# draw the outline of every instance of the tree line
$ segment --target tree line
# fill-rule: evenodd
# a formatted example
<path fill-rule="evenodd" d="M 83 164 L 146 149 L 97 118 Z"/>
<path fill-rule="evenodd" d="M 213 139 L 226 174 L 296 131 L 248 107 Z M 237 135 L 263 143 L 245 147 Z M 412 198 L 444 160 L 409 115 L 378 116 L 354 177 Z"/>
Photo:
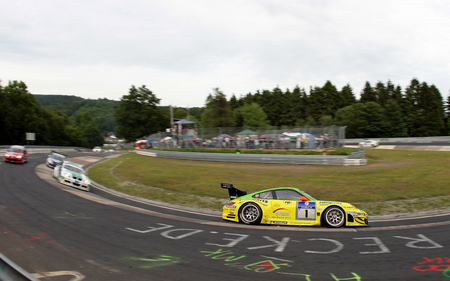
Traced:
<path fill-rule="evenodd" d="M 357 100 L 351 85 L 346 85 L 339 90 L 329 80 L 321 87 L 310 87 L 309 92 L 297 86 L 292 90 L 288 89 L 284 91 L 277 87 L 272 90 L 262 90 L 237 97 L 233 94 L 230 99 L 217 87 L 206 97 L 205 106 L 186 109 L 174 107 L 174 118 L 182 119 L 186 118 L 197 123 L 197 128 L 226 127 L 266 127 L 270 126 L 285 127 L 326 126 L 334 125 L 347 126 L 346 133 L 347 138 L 408 137 L 443 136 L 449 134 L 450 97 L 444 102 L 440 91 L 434 86 L 413 78 L 405 90 L 388 80 L 386 83 L 378 82 L 373 86 L 367 81 Z M 88 100 L 73 96 L 33 95 L 28 92 L 26 84 L 21 81 L 10 81 L 7 86 L 0 85 L 0 124 L 3 132 L 0 136 L 0 144 L 26 144 L 25 132 L 36 132 L 36 140 L 34 144 L 91 147 L 103 144 L 103 137 L 111 133 L 130 141 L 170 128 L 170 109 L 159 105 L 160 99 L 144 85 L 139 87 L 132 86 L 119 102 L 106 99 Z"/>
<path fill-rule="evenodd" d="M 87 147 L 91 147 L 103 144 L 103 138 L 99 128 L 93 119 L 89 112 L 80 112 L 71 118 L 59 110 L 55 109 L 47 109 L 38 104 L 34 96 L 29 92 L 25 83 L 21 81 L 11 81 L 4 88 L 0 82 L 0 125 L 2 132 L 0 135 L 0 145 L 27 144 L 26 133 L 35 133 L 36 138 L 33 144 L 38 145 L 70 146 Z"/>
<path fill-rule="evenodd" d="M 238 98 L 234 95 L 228 100 L 223 92 L 216 88 L 208 96 L 204 107 L 197 116 L 189 118 L 200 123 L 199 127 L 227 127 L 242 126 L 255 127 L 276 126 L 280 127 L 327 126 L 333 125 L 346 126 L 346 138 L 355 138 L 412 137 L 443 136 L 449 134 L 450 97 L 445 103 L 437 87 L 433 86 L 414 78 L 405 90 L 388 80 L 386 83 L 378 82 L 373 86 L 367 81 L 358 100 L 350 85 L 346 85 L 339 91 L 329 80 L 321 87 L 311 87 L 308 92 L 298 86 L 291 90 L 282 91 L 279 87 L 269 90 L 258 91 L 242 95 Z M 181 117 L 184 110 L 179 109 Z"/>

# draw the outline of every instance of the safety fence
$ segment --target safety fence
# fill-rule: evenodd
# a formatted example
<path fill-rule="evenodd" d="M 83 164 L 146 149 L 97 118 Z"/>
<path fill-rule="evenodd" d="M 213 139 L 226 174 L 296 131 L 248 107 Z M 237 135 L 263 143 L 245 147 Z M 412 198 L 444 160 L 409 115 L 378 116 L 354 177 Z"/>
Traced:
<path fill-rule="evenodd" d="M 340 147 L 345 140 L 345 127 L 332 126 L 322 127 L 312 127 L 308 126 L 302 127 L 239 127 L 191 128 L 178 126 L 165 132 L 160 132 L 140 139 L 150 142 L 152 147 L 177 148 L 231 148 L 260 149 L 314 149 Z"/>
<path fill-rule="evenodd" d="M 450 142 L 450 136 L 435 136 L 431 137 L 413 137 L 391 138 L 369 138 L 369 139 L 378 141 L 381 144 L 398 144 L 396 145 L 405 144 L 429 144 L 431 145 L 436 144 L 440 144 L 444 143 L 449 144 Z M 347 144 L 357 144 L 362 141 L 368 139 L 346 139 L 344 143 Z"/>
<path fill-rule="evenodd" d="M 272 154 L 244 154 L 222 153 L 207 153 L 185 152 L 151 150 L 137 149 L 134 151 L 138 154 L 153 157 L 187 160 L 207 161 L 216 162 L 229 162 L 252 163 L 281 164 L 330 165 L 358 166 L 367 164 L 367 160 L 365 158 L 364 150 L 355 149 L 355 151 L 350 155 L 294 155 Z"/>

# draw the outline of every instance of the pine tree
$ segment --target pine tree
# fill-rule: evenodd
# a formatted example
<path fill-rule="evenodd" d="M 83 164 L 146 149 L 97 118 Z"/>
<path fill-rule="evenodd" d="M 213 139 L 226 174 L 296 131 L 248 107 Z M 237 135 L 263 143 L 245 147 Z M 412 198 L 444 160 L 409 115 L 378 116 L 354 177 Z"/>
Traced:
<path fill-rule="evenodd" d="M 218 88 L 213 88 L 214 93 L 208 95 L 205 106 L 205 109 L 202 114 L 202 121 L 203 125 L 207 128 L 220 127 L 231 127 L 235 126 L 234 116 L 229 103 L 226 98 L 225 94 Z"/>
<path fill-rule="evenodd" d="M 325 106 L 323 111 L 321 115 L 324 116 L 324 115 L 328 115 L 334 117 L 338 108 L 340 107 L 341 102 L 341 98 L 338 92 L 336 87 L 328 80 L 321 89 L 324 96 Z"/>
<path fill-rule="evenodd" d="M 365 86 L 361 94 L 359 102 L 360 101 L 361 103 L 370 102 L 377 102 L 377 98 L 375 93 L 371 85 L 368 81 L 366 81 Z"/>
<path fill-rule="evenodd" d="M 144 86 L 137 88 L 133 85 L 129 90 L 129 94 L 122 97 L 119 104 L 115 109 L 114 116 L 118 125 L 116 131 L 118 137 L 121 137 L 133 142 L 137 139 L 158 132 L 163 131 L 170 126 L 169 116 L 156 106 L 160 101 L 153 92 L 148 89 Z"/>
<path fill-rule="evenodd" d="M 388 88 L 380 81 L 378 81 L 374 89 L 375 94 L 376 98 L 376 102 L 382 106 L 383 107 L 385 106 L 386 102 L 390 99 L 389 92 Z"/>
<path fill-rule="evenodd" d="M 339 97 L 340 102 L 339 104 L 339 108 L 341 108 L 354 104 L 356 101 L 355 95 L 353 94 L 353 90 L 349 84 L 347 84 L 347 85 L 343 87 L 341 91 L 339 93 L 340 99 Z"/>
<path fill-rule="evenodd" d="M 386 130 L 386 135 L 390 137 L 406 137 L 408 136 L 407 131 L 407 129 L 402 116 L 402 112 L 401 108 L 394 99 L 390 99 L 386 102 L 385 106 L 385 110 L 384 108 L 385 115 L 389 124 L 388 128 Z"/>

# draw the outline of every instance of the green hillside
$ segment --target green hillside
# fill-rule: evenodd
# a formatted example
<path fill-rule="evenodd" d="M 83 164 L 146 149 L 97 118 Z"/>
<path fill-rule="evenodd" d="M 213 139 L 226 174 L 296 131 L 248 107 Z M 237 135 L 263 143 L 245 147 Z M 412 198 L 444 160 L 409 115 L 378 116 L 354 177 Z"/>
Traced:
<path fill-rule="evenodd" d="M 114 132 L 117 125 L 114 119 L 114 106 L 119 104 L 119 101 L 109 100 L 105 98 L 96 100 L 83 98 L 75 96 L 57 95 L 34 95 L 35 100 L 43 107 L 51 110 L 55 109 L 60 111 L 66 115 L 73 121 L 77 115 L 85 112 L 89 113 L 101 131 L 102 135 L 106 135 L 110 132 Z"/>

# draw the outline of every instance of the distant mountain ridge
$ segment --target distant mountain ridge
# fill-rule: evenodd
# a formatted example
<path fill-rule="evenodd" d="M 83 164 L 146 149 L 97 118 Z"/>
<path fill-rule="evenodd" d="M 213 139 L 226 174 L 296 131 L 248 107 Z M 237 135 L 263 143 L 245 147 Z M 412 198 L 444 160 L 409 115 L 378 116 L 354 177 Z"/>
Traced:
<path fill-rule="evenodd" d="M 114 132 L 117 125 L 114 118 L 114 106 L 119 105 L 120 101 L 110 100 L 105 98 L 101 99 L 87 99 L 72 95 L 53 95 L 33 94 L 34 97 L 37 103 L 44 108 L 52 110 L 59 110 L 73 120 L 78 113 L 87 112 L 90 114 L 96 124 L 98 125 L 102 135 L 107 136 L 110 132 Z M 191 116 L 197 116 L 200 112 L 201 108 L 195 107 L 189 109 L 180 107 L 173 107 L 173 111 L 175 112 L 179 109 L 188 110 Z M 164 112 L 169 113 L 170 111 L 169 106 L 157 106 Z"/>
<path fill-rule="evenodd" d="M 114 119 L 114 106 L 118 105 L 120 101 L 109 100 L 105 98 L 96 100 L 92 99 L 86 99 L 71 95 L 45 95 L 33 94 L 34 97 L 37 103 L 44 108 L 52 110 L 59 110 L 73 120 L 78 113 L 87 112 L 90 114 L 96 124 L 98 125 L 101 132 L 105 136 L 114 131 L 117 125 Z"/>

